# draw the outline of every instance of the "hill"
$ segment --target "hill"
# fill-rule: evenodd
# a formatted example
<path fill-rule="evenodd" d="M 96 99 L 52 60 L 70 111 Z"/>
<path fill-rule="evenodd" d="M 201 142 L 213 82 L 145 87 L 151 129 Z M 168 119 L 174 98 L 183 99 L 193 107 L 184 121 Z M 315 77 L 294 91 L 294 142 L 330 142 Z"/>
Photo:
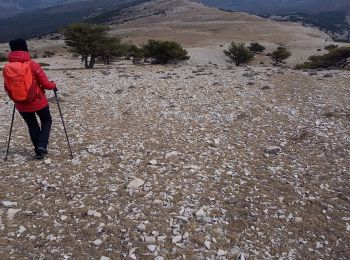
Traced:
<path fill-rule="evenodd" d="M 276 14 L 280 14 L 296 12 L 301 12 L 311 14 L 315 14 L 324 12 L 335 11 L 339 11 L 350 12 L 350 2 L 346 0 L 266 0 L 262 1 L 258 0 L 233 1 L 229 0 L 201 0 L 201 2 L 207 5 L 224 9 L 241 11 L 264 15 L 269 14 L 271 15 Z"/>
<path fill-rule="evenodd" d="M 212 0 L 203 0 L 202 2 L 210 6 L 228 10 L 242 11 L 259 15 L 266 18 L 267 17 L 280 21 L 287 21 L 298 22 L 308 26 L 315 26 L 331 35 L 336 40 L 341 40 L 350 41 L 350 2 L 346 0 L 313 0 L 291 1 L 272 0 L 262 1 L 251 0 L 245 1 Z"/>
<path fill-rule="evenodd" d="M 231 12 L 210 8 L 199 3 L 185 0 L 175 0 L 170 4 L 165 0 L 159 0 L 132 6 L 128 8 L 105 11 L 90 18 L 91 21 L 108 23 L 112 30 L 111 33 L 122 37 L 124 41 L 132 41 L 137 44 L 144 44 L 149 38 L 168 40 L 176 40 L 189 49 L 192 58 L 190 62 L 205 64 L 209 62 L 218 63 L 225 63 L 226 59 L 222 51 L 233 41 L 240 41 L 248 43 L 252 41 L 258 41 L 267 47 L 267 53 L 280 45 L 284 45 L 291 49 L 293 56 L 288 60 L 288 64 L 293 65 L 304 62 L 306 57 L 315 54 L 332 42 L 328 35 L 313 28 L 307 28 L 295 23 L 285 23 L 276 22 L 256 16 L 238 12 Z M 47 37 L 46 40 L 40 39 L 35 40 L 30 43 L 32 50 L 42 54 L 45 49 L 56 49 L 64 52 L 62 41 L 49 40 L 53 37 Z M 269 63 L 269 58 L 264 55 L 258 55 L 255 61 Z M 206 55 L 201 54 L 205 49 Z"/>
<path fill-rule="evenodd" d="M 119 10 L 134 5 L 147 1 L 148 0 L 103 0 L 97 1 L 72 2 L 50 7 L 49 8 L 37 9 L 25 12 L 6 18 L 0 20 L 0 42 L 5 42 L 11 39 L 20 37 L 26 39 L 41 35 L 52 33 L 65 26 L 73 22 L 75 22 L 90 18 L 100 14 L 114 10 Z"/>
<path fill-rule="evenodd" d="M 330 37 L 326 34 L 316 29 L 303 27 L 301 25 L 293 23 L 280 23 L 265 19 L 256 16 L 238 12 L 229 12 L 211 8 L 198 3 L 184 0 L 177 0 L 171 2 L 158 0 L 150 3 L 144 3 L 140 5 L 126 9 L 123 13 L 114 18 L 109 18 L 106 20 L 110 25 L 114 34 L 125 37 L 125 40 L 130 40 L 140 44 L 146 42 L 149 38 L 177 40 L 192 50 L 192 59 L 217 62 L 225 61 L 222 52 L 231 41 L 240 41 L 245 42 L 258 41 L 267 47 L 267 52 L 272 50 L 280 45 L 285 45 L 293 51 L 293 56 L 289 61 L 291 65 L 305 60 L 309 55 L 318 53 L 317 49 L 322 49 L 330 42 Z M 209 47 L 209 52 L 205 55 L 200 55 L 202 49 Z M 268 62 L 268 58 L 261 57 L 264 62 Z"/>
<path fill-rule="evenodd" d="M 327 33 L 336 41 L 341 41 L 350 42 L 350 17 L 348 12 L 342 11 L 331 11 L 327 12 L 324 12 L 316 14 L 298 13 L 293 13 L 281 15 L 265 16 L 262 17 L 273 19 L 277 21 L 287 21 L 298 22 L 306 26 L 314 26 Z"/>
<path fill-rule="evenodd" d="M 9 17 L 16 14 L 28 11 L 37 9 L 41 9 L 53 6 L 65 4 L 75 2 L 79 2 L 88 1 L 90 0 L 2 0 L 0 3 L 0 19 L 3 18 Z"/>

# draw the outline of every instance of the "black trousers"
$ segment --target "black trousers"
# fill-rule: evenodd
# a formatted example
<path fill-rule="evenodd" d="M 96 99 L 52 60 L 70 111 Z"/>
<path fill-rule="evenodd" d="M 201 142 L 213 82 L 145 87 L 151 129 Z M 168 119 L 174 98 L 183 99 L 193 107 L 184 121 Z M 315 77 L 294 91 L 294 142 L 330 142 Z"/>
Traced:
<path fill-rule="evenodd" d="M 49 106 L 46 107 L 36 112 L 20 112 L 21 115 L 27 124 L 31 140 L 34 146 L 35 150 L 39 147 L 46 149 L 47 149 L 51 129 L 52 121 L 51 112 L 50 114 Z M 40 119 L 41 124 L 41 128 L 39 125 L 36 115 L 38 115 Z"/>

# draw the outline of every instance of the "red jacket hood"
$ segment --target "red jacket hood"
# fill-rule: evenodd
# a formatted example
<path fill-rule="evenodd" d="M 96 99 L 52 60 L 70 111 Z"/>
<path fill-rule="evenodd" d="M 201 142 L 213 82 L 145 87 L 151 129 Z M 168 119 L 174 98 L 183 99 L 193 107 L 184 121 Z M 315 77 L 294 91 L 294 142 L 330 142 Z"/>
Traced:
<path fill-rule="evenodd" d="M 31 59 L 30 54 L 28 52 L 24 51 L 13 51 L 9 53 L 8 57 L 8 61 L 11 62 L 23 62 L 30 61 Z"/>

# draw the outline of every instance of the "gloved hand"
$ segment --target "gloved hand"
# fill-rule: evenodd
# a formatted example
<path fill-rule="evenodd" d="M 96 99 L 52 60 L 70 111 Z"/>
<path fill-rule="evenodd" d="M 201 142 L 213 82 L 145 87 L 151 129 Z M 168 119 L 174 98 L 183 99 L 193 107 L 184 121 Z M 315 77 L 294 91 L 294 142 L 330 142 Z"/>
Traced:
<path fill-rule="evenodd" d="M 52 90 L 55 92 L 57 92 L 58 91 L 57 86 Z M 54 81 L 50 81 L 53 83 L 56 85 Z"/>

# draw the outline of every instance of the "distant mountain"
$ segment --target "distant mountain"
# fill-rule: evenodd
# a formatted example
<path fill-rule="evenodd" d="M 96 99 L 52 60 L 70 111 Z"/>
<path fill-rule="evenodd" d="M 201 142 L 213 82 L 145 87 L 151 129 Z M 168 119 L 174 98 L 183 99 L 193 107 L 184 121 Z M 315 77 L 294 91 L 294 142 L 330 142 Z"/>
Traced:
<path fill-rule="evenodd" d="M 0 20 L 0 42 L 5 42 L 11 39 L 19 37 L 27 39 L 54 32 L 63 27 L 71 23 L 79 21 L 91 19 L 112 11 L 117 12 L 118 10 L 149 1 L 147 0 L 92 0 L 80 2 L 70 0 L 68 1 L 63 1 L 55 0 L 48 1 L 30 0 L 36 3 L 43 2 L 54 4 L 55 3 L 61 2 L 61 4 L 41 9 L 36 9 L 28 11 L 6 18 Z M 14 1 L 6 0 L 9 3 L 24 2 L 26 1 Z"/>
<path fill-rule="evenodd" d="M 350 0 L 201 0 L 201 2 L 209 6 L 232 10 L 236 10 L 258 14 L 278 14 L 296 12 L 300 12 L 304 13 L 313 14 L 322 12 L 335 11 L 345 11 L 350 12 Z"/>
<path fill-rule="evenodd" d="M 216 7 L 221 9 L 241 11 L 259 15 L 266 18 L 271 18 L 280 21 L 286 21 L 299 22 L 305 25 L 315 26 L 331 35 L 334 40 L 350 41 L 350 0 L 201 0 L 202 3 L 212 7 Z"/>
<path fill-rule="evenodd" d="M 87 0 L 1 0 L 0 5 L 0 18 L 10 17 L 11 16 L 19 13 L 37 9 L 41 9 L 57 5 L 60 5 L 74 2 L 78 2 L 89 1 Z"/>

